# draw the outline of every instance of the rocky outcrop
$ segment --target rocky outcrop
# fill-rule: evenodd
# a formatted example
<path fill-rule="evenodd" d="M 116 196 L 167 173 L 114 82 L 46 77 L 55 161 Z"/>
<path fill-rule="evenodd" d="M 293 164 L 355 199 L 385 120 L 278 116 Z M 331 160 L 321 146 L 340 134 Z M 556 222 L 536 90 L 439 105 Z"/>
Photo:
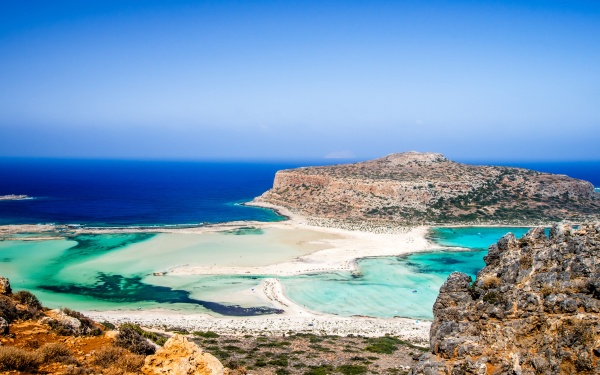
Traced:
<path fill-rule="evenodd" d="M 432 374 L 600 374 L 600 223 L 574 229 L 567 225 L 553 225 L 548 239 L 543 228 L 533 229 L 519 240 L 509 233 L 489 248 L 489 254 L 484 258 L 487 266 L 478 273 L 476 281 L 471 285 L 471 277 L 461 273 L 452 273 L 441 288 L 433 309 L 434 319 L 430 334 L 431 353 L 424 355 L 411 373 L 415 375 Z"/>
<path fill-rule="evenodd" d="M 8 278 L 0 276 L 0 295 L 9 295 L 13 292 L 12 291 L 9 280 Z"/>
<path fill-rule="evenodd" d="M 183 336 L 176 334 L 171 338 L 153 355 L 146 358 L 142 373 L 148 375 L 163 375 L 167 374 L 174 375 L 227 375 L 226 370 L 219 360 L 212 355 L 203 351 L 201 348 L 194 343 L 189 341 Z"/>
<path fill-rule="evenodd" d="M 600 197 L 591 183 L 561 175 L 556 175 L 518 168 L 468 165 L 451 161 L 440 154 L 407 152 L 359 163 L 319 167 L 310 167 L 278 171 L 272 188 L 255 201 L 282 206 L 294 212 L 312 217 L 339 219 L 349 221 L 395 222 L 412 224 L 416 222 L 435 223 L 469 222 L 482 223 L 548 222 L 567 219 L 574 220 L 597 220 L 600 216 Z"/>

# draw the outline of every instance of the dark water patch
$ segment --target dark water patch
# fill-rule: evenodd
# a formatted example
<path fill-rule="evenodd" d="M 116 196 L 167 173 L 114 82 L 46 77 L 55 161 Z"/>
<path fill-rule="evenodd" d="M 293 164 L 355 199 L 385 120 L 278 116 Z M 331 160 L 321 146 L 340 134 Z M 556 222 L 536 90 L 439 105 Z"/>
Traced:
<path fill-rule="evenodd" d="M 0 258 L 0 262 L 3 263 L 8 263 L 12 262 L 12 258 L 6 257 L 2 258 Z"/>
<path fill-rule="evenodd" d="M 67 284 L 63 285 L 39 285 L 40 289 L 57 293 L 81 295 L 112 302 L 129 303 L 141 302 L 174 303 L 182 303 L 198 305 L 222 315 L 233 316 L 251 316 L 283 313 L 283 310 L 266 307 L 252 307 L 248 308 L 237 305 L 228 305 L 190 298 L 190 292 L 162 286 L 156 286 L 144 283 L 139 276 L 129 277 L 99 273 L 96 284 L 90 285 Z"/>
<path fill-rule="evenodd" d="M 69 238 L 78 244 L 66 250 L 64 254 L 54 260 L 55 263 L 60 264 L 76 261 L 81 261 L 87 258 L 96 257 L 115 250 L 121 249 L 129 245 L 150 239 L 157 234 L 151 233 L 129 233 L 123 234 L 120 233 L 116 234 L 91 234 L 79 235 Z"/>
<path fill-rule="evenodd" d="M 438 257 L 436 260 L 437 263 L 440 263 L 446 265 L 460 264 L 463 263 L 462 261 L 451 257 Z"/>
<path fill-rule="evenodd" d="M 77 241 L 77 245 L 69 249 L 72 255 L 75 254 L 82 254 L 106 252 L 112 250 L 124 247 L 131 244 L 147 240 L 155 236 L 155 233 L 131 233 L 119 234 L 92 234 L 78 235 L 70 239 Z"/>

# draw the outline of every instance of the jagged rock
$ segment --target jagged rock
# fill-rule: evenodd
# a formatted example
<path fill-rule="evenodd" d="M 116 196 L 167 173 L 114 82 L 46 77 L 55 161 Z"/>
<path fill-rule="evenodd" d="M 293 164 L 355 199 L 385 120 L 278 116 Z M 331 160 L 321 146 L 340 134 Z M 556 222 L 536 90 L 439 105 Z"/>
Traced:
<path fill-rule="evenodd" d="M 10 279 L 0 276 L 0 294 L 3 295 L 8 295 L 12 293 L 12 291 L 9 280 Z"/>
<path fill-rule="evenodd" d="M 412 225 L 417 222 L 438 223 L 468 222 L 473 223 L 508 223 L 556 220 L 556 218 L 569 217 L 573 220 L 598 220 L 600 216 L 600 194 L 596 193 L 591 183 L 561 175 L 550 174 L 519 168 L 468 165 L 448 160 L 442 154 L 430 153 L 405 152 L 359 163 L 317 167 L 309 167 L 278 171 L 272 188 L 254 201 L 276 205 L 311 218 L 352 222 L 384 223 L 389 222 Z"/>
<path fill-rule="evenodd" d="M 597 291 L 600 281 L 600 223 L 574 228 L 558 223 L 551 228 L 549 239 L 542 228 L 534 228 L 518 240 L 511 234 L 506 235 L 490 248 L 485 260 L 487 266 L 480 270 L 472 286 L 470 276 L 459 273 L 451 274 L 441 288 L 433 309 L 434 315 L 430 336 L 431 352 L 421 357 L 411 373 L 415 375 L 430 374 L 600 374 L 600 296 Z"/>
<path fill-rule="evenodd" d="M 0 334 L 3 335 L 8 334 L 9 332 L 9 322 L 5 319 L 2 317 L 0 317 Z"/>
<path fill-rule="evenodd" d="M 172 337 L 153 355 L 146 358 L 142 373 L 146 375 L 163 375 L 167 374 L 172 375 L 227 375 L 226 370 L 219 360 L 212 355 L 203 351 L 199 346 L 194 343 L 187 340 L 184 336 L 176 334 Z"/>

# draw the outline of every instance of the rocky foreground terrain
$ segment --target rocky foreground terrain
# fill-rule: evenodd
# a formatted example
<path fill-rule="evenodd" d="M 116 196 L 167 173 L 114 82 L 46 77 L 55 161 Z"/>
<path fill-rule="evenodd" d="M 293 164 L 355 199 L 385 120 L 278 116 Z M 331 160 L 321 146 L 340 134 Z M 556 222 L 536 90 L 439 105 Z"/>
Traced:
<path fill-rule="evenodd" d="M 556 225 L 551 227 L 549 239 L 542 228 L 533 229 L 518 241 L 512 234 L 506 235 L 490 248 L 485 260 L 487 266 L 478 273 L 476 281 L 472 285 L 470 276 L 460 273 L 451 274 L 443 286 L 434 306 L 434 317 L 430 337 L 431 352 L 422 356 L 410 374 L 600 374 L 600 223 L 572 229 L 570 225 Z"/>
<path fill-rule="evenodd" d="M 210 331 L 189 332 L 179 327 L 164 327 L 159 331 L 127 323 L 117 327 L 109 322 L 97 323 L 80 313 L 69 309 L 52 310 L 43 307 L 34 295 L 26 291 L 13 292 L 8 279 L 0 277 L 0 374 L 51 374 L 74 375 L 94 374 L 117 375 L 135 374 L 156 375 L 160 374 L 183 375 L 301 375 L 406 374 L 426 349 L 391 336 L 373 337 L 322 335 L 292 332 L 276 335 L 259 334 L 255 335 L 223 335 Z"/>
<path fill-rule="evenodd" d="M 567 219 L 577 221 L 600 219 L 600 194 L 596 193 L 591 183 L 561 175 L 548 174 L 525 169 L 493 166 L 476 166 L 450 161 L 440 154 L 408 152 L 390 155 L 379 159 L 358 163 L 319 167 L 310 167 L 279 171 L 275 177 L 273 188 L 258 197 L 256 201 L 282 206 L 293 212 L 311 217 L 359 222 L 414 224 L 428 223 L 433 224 L 462 223 L 492 224 L 543 223 Z"/>

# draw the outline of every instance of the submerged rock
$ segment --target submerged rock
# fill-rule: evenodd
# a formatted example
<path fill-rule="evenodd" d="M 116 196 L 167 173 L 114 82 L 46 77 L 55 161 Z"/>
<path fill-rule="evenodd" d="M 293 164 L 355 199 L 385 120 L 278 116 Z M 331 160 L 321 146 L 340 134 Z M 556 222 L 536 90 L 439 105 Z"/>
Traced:
<path fill-rule="evenodd" d="M 410 374 L 600 374 L 600 223 L 574 228 L 568 225 L 557 224 L 552 227 L 549 239 L 542 228 L 535 228 L 518 240 L 510 233 L 489 248 L 489 254 L 485 259 L 487 266 L 480 271 L 472 286 L 470 276 L 460 273 L 452 273 L 442 287 L 433 309 L 434 319 L 430 334 L 431 353 L 422 356 Z"/>
<path fill-rule="evenodd" d="M 146 358 L 142 373 L 148 375 L 162 375 L 166 374 L 173 375 L 227 375 L 226 370 L 217 358 L 210 354 L 203 351 L 199 346 L 194 343 L 189 341 L 183 336 L 176 334 L 166 342 L 162 348 L 158 350 L 155 354 Z"/>

